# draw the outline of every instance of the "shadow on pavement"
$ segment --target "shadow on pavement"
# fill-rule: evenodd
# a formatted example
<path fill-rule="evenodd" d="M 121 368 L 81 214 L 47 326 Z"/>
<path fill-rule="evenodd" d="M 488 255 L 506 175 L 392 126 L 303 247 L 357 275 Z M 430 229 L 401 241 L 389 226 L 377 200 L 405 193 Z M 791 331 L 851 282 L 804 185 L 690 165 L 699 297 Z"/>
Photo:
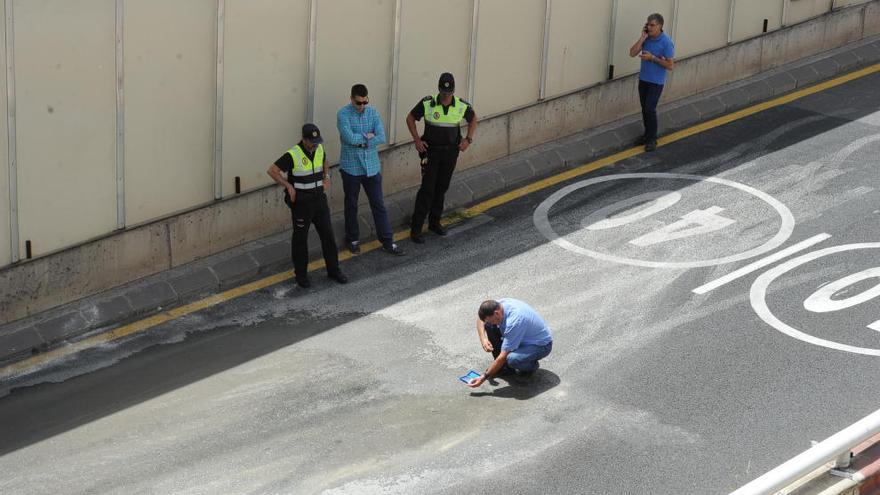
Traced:
<path fill-rule="evenodd" d="M 554 373 L 545 369 L 539 369 L 531 378 L 519 378 L 515 377 L 505 378 L 496 378 L 489 380 L 490 385 L 494 381 L 505 381 L 507 385 L 495 389 L 491 392 L 472 392 L 471 397 L 490 397 L 521 400 L 529 400 L 555 387 L 561 383 L 560 377 Z"/>

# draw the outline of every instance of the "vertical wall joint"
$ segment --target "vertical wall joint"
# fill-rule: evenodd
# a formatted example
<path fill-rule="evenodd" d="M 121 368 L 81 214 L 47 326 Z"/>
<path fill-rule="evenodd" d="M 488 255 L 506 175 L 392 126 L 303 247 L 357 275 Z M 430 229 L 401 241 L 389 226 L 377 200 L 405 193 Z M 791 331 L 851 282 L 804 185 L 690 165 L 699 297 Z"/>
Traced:
<path fill-rule="evenodd" d="M 546 98 L 546 89 L 550 38 L 551 18 L 552 0 L 545 0 L 545 15 L 543 37 L 543 46 L 541 58 L 539 96 L 539 100 Z"/>
<path fill-rule="evenodd" d="M 612 0 L 612 9 L 610 23 L 607 58 L 608 80 L 613 79 L 614 69 L 613 70 L 616 28 L 619 6 L 619 0 Z"/>
<path fill-rule="evenodd" d="M 388 134 L 388 145 L 396 143 L 397 129 L 397 110 L 399 95 L 399 76 L 402 10 L 403 0 L 396 0 L 394 11 L 394 23 L 393 42 L 391 70 L 391 79 L 389 105 Z"/>
<path fill-rule="evenodd" d="M 116 84 L 116 177 L 117 229 L 124 229 L 126 224 L 125 218 L 124 137 L 124 17 L 124 0 L 116 0 L 115 11 L 116 16 L 115 23 L 115 62 Z"/>
<path fill-rule="evenodd" d="M 730 4 L 728 24 L 728 30 L 727 43 L 729 44 L 733 42 L 734 29 L 735 15 L 736 4 L 736 0 L 730 0 Z"/>
<path fill-rule="evenodd" d="M 318 4 L 318 0 L 311 0 L 309 14 L 310 16 L 308 42 L 308 88 L 307 101 L 306 122 L 313 122 L 315 113 L 316 83 L 316 47 Z"/>
<path fill-rule="evenodd" d="M 214 199 L 221 199 L 223 195 L 223 172 L 222 154 L 223 144 L 223 118 L 224 72 L 225 44 L 225 0 L 218 0 L 217 9 L 217 34 L 216 57 L 216 83 L 215 106 L 214 147 L 213 159 L 214 163 Z"/>
<path fill-rule="evenodd" d="M 5 0 L 5 45 L 7 92 L 7 105 L 8 175 L 10 230 L 10 245 L 11 259 L 13 263 L 20 260 L 19 231 L 19 223 L 17 189 L 16 120 L 15 74 L 14 53 L 14 43 L 13 0 Z"/>
<path fill-rule="evenodd" d="M 679 23 L 680 0 L 674 0 L 672 18 L 671 35 L 673 39 L 677 39 L 677 31 Z"/>
<path fill-rule="evenodd" d="M 468 77 L 468 100 L 473 102 L 475 98 L 476 72 L 478 33 L 479 21 L 480 0 L 473 0 L 472 24 L 470 46 Z"/>

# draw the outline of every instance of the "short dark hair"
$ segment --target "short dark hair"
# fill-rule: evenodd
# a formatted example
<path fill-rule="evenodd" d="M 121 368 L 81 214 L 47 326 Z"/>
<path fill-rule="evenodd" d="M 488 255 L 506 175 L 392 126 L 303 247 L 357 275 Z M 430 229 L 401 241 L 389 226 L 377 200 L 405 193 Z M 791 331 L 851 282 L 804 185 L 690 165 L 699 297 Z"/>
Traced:
<path fill-rule="evenodd" d="M 647 19 L 649 23 L 651 21 L 655 21 L 661 26 L 665 25 L 664 24 L 664 20 L 663 16 L 659 13 L 654 13 L 650 15 L 649 15 Z"/>
<path fill-rule="evenodd" d="M 354 84 L 351 89 L 351 96 L 352 98 L 356 96 L 361 97 L 368 97 L 368 91 L 366 86 L 362 84 Z"/>
<path fill-rule="evenodd" d="M 485 321 L 485 319 L 493 314 L 501 306 L 499 302 L 495 300 L 485 300 L 480 306 L 478 312 L 478 316 L 481 321 Z"/>

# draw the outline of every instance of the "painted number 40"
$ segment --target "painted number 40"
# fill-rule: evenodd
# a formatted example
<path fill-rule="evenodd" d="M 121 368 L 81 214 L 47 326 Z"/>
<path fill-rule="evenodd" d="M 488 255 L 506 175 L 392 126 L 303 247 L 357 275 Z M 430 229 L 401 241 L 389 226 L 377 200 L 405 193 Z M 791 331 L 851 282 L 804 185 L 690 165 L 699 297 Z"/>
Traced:
<path fill-rule="evenodd" d="M 672 191 L 656 191 L 635 196 L 600 209 L 591 214 L 582 223 L 588 230 L 595 231 L 611 229 L 645 219 L 678 203 L 682 197 L 680 193 Z M 719 215 L 725 209 L 718 206 L 713 206 L 706 209 L 695 210 L 682 216 L 680 220 L 628 241 L 639 248 L 679 239 L 716 232 L 736 222 L 735 220 Z M 644 207 L 632 212 L 610 218 L 615 212 L 628 211 L 634 204 L 650 203 Z"/>

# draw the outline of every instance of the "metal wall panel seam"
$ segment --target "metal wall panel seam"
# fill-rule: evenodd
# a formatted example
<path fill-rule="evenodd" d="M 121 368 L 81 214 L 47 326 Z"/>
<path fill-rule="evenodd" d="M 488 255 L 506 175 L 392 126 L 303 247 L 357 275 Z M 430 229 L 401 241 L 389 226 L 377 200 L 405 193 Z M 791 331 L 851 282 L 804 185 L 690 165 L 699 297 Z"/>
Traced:
<path fill-rule="evenodd" d="M 318 0 L 310 0 L 309 20 L 308 53 L 308 88 L 307 101 L 306 122 L 313 122 L 315 109 L 316 85 L 316 44 L 317 16 Z"/>
<path fill-rule="evenodd" d="M 548 60 L 550 36 L 551 16 L 552 0 L 545 0 L 545 17 L 543 39 L 543 44 L 541 64 L 539 95 L 539 101 L 544 100 L 546 96 L 546 87 L 548 67 Z"/>
<path fill-rule="evenodd" d="M 401 27 L 402 8 L 403 0 L 396 0 L 394 11 L 394 34 L 392 55 L 391 80 L 388 114 L 387 123 L 388 121 L 388 146 L 396 143 L 397 120 L 396 116 L 399 96 L 399 73 L 400 51 Z"/>
<path fill-rule="evenodd" d="M 115 41 L 116 101 L 116 189 L 117 211 L 117 229 L 125 229 L 125 181 L 124 148 L 124 9 L 124 0 L 116 0 Z"/>
<path fill-rule="evenodd" d="M 618 14 L 619 4 L 619 0 L 612 0 L 611 24 L 609 34 L 608 56 L 607 58 L 606 71 L 613 65 L 614 57 L 614 50 L 616 30 L 616 25 Z M 610 77 L 605 79 L 611 79 Z"/>
<path fill-rule="evenodd" d="M 679 14 L 680 0 L 674 0 L 673 9 L 673 14 L 671 30 L 671 35 L 674 41 L 676 39 L 678 24 L 679 26 Z"/>
<path fill-rule="evenodd" d="M 733 40 L 735 14 L 736 0 L 730 0 L 729 21 L 728 30 L 728 34 L 727 43 L 731 44 Z"/>
<path fill-rule="evenodd" d="M 216 73 L 215 110 L 214 143 L 214 199 L 219 201 L 223 196 L 223 165 L 222 158 L 223 136 L 223 100 L 224 88 L 225 26 L 225 0 L 217 0 L 217 18 Z"/>
<path fill-rule="evenodd" d="M 11 262 L 14 263 L 20 260 L 19 229 L 17 186 L 16 139 L 15 73 L 14 54 L 14 35 L 13 0 L 5 0 L 6 15 L 5 20 L 5 43 L 7 90 L 7 113 L 8 163 L 9 213 L 10 219 L 10 244 Z"/>
<path fill-rule="evenodd" d="M 480 0 L 473 0 L 472 27 L 471 33 L 470 52 L 468 79 L 468 101 L 473 102 L 475 97 L 476 73 L 478 30 Z"/>
<path fill-rule="evenodd" d="M 781 27 L 787 26 L 787 21 L 790 5 L 790 0 L 783 0 L 782 5 L 781 23 Z"/>

